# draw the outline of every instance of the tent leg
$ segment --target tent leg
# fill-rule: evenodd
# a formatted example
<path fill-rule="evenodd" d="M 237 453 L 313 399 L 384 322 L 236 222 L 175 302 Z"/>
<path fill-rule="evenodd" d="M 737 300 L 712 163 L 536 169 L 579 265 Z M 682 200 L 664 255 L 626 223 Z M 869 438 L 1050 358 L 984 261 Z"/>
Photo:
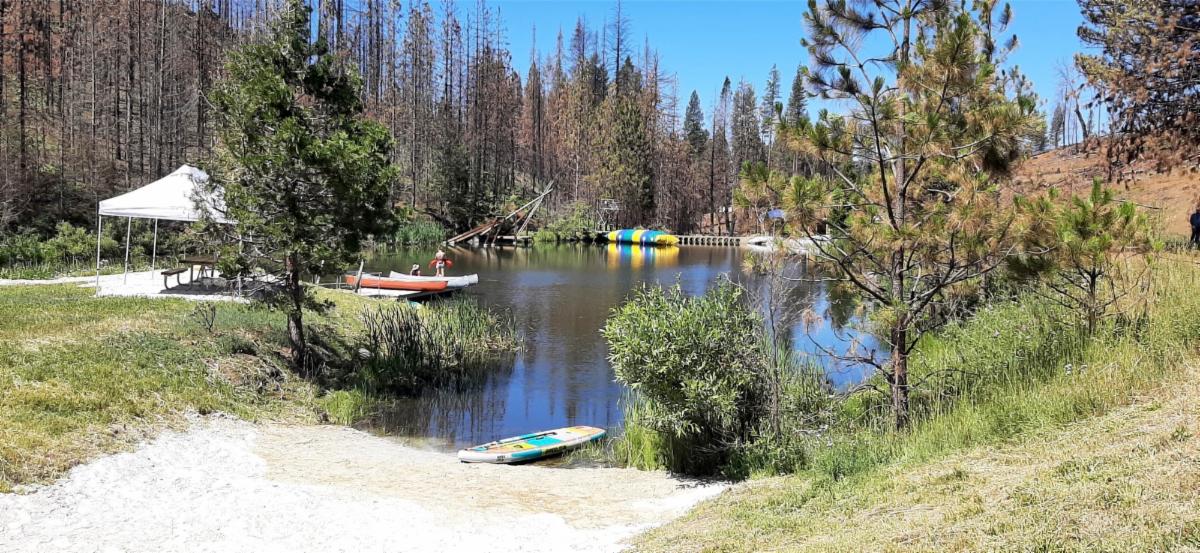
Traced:
<path fill-rule="evenodd" d="M 127 283 L 127 278 L 129 265 L 130 249 L 130 243 L 131 225 L 132 217 L 127 217 L 127 224 L 126 245 L 125 260 L 123 278 L 123 283 Z"/>
<path fill-rule="evenodd" d="M 156 258 L 157 239 L 158 219 L 154 219 L 154 226 L 152 248 L 151 279 L 153 279 L 155 270 Z"/>
<path fill-rule="evenodd" d="M 98 212 L 96 251 L 96 278 L 95 283 L 96 295 L 99 295 L 100 289 L 100 262 L 101 246 L 102 224 L 102 216 Z"/>

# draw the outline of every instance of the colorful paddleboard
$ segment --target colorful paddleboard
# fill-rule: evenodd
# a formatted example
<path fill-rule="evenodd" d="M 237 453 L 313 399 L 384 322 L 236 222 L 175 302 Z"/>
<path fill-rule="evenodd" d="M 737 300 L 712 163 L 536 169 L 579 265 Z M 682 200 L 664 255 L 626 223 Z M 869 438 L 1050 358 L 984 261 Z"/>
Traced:
<path fill-rule="evenodd" d="M 679 239 L 675 236 L 661 231 L 637 229 L 626 229 L 624 230 L 612 231 L 607 234 L 608 242 L 647 245 L 674 245 L 678 243 Z"/>
<path fill-rule="evenodd" d="M 569 427 L 517 436 L 458 451 L 458 457 L 462 462 L 479 463 L 511 463 L 528 461 L 558 454 L 602 438 L 607 434 L 605 430 L 587 426 Z"/>

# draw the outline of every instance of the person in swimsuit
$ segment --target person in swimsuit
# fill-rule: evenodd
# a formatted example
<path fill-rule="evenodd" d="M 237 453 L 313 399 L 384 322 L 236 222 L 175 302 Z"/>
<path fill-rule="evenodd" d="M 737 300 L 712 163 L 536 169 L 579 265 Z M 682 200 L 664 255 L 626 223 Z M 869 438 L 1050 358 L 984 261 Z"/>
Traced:
<path fill-rule="evenodd" d="M 437 277 L 445 277 L 444 273 L 446 265 L 446 255 L 444 251 L 439 248 L 435 255 L 434 262 Z"/>

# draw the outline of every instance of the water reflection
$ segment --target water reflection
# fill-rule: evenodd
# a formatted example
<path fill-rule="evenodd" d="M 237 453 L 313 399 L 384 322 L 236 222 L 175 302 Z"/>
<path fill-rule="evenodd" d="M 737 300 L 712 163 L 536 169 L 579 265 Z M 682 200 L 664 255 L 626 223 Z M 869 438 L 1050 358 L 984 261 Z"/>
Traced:
<path fill-rule="evenodd" d="M 453 448 L 535 430 L 578 424 L 613 428 L 621 423 L 619 403 L 623 388 L 614 382 L 603 337 L 598 333 L 612 310 L 642 283 L 679 284 L 686 294 L 700 295 L 725 275 L 762 294 L 770 283 L 743 272 L 742 263 L 746 251 L 733 248 L 606 246 L 580 244 L 538 245 L 527 248 L 451 249 L 449 253 L 454 262 L 452 274 L 479 273 L 480 283 L 466 292 L 488 305 L 510 311 L 525 340 L 507 368 L 495 374 L 479 388 L 457 393 L 442 392 L 399 401 L 380 422 L 381 429 L 401 435 L 431 439 L 438 447 Z M 815 356 L 825 349 L 844 351 L 856 335 L 848 325 L 851 313 L 830 300 L 822 283 L 796 282 L 789 286 L 786 303 L 791 312 L 817 312 L 820 324 L 806 326 L 795 320 L 786 325 L 796 349 Z M 370 271 L 396 270 L 432 256 L 430 251 L 415 251 L 375 258 L 367 264 Z M 862 369 L 845 370 L 823 361 L 833 385 L 843 387 L 862 379 Z"/>
<path fill-rule="evenodd" d="M 643 246 L 635 244 L 622 244 L 610 243 L 605 248 L 609 268 L 625 266 L 637 269 L 646 266 L 652 266 L 659 269 L 671 267 L 678 263 L 679 250 L 678 246 Z"/>

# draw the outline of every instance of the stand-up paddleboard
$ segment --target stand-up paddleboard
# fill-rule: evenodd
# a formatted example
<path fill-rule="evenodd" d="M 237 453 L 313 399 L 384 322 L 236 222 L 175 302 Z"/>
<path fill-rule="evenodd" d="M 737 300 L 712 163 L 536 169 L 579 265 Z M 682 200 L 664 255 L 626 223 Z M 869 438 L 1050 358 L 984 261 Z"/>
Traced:
<path fill-rule="evenodd" d="M 607 434 L 605 430 L 587 426 L 574 426 L 508 438 L 458 451 L 459 461 L 474 463 L 510 463 L 527 461 L 559 454 L 602 438 Z"/>
<path fill-rule="evenodd" d="M 418 282 L 434 282 L 443 281 L 447 283 L 447 287 L 452 288 L 461 288 L 479 283 L 479 279 L 477 274 L 458 276 L 439 277 L 435 276 L 417 276 L 400 273 L 393 271 L 389 273 L 388 278 Z"/>

